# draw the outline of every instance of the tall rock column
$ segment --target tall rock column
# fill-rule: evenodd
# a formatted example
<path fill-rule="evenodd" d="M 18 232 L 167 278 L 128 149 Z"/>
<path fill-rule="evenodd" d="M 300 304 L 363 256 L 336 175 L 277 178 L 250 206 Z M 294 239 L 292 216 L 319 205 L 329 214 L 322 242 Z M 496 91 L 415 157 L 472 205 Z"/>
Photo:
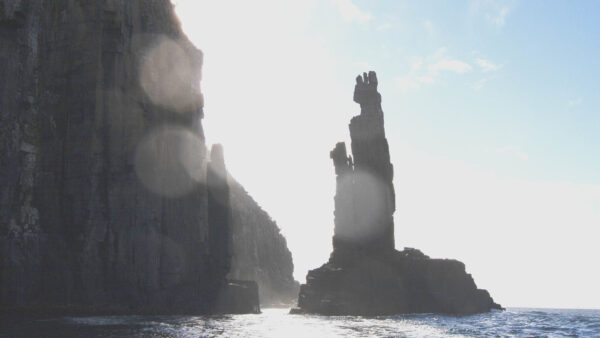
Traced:
<path fill-rule="evenodd" d="M 213 277 L 211 291 L 208 295 L 208 302 L 215 313 L 260 313 L 258 286 L 255 281 L 226 279 L 232 267 L 233 249 L 233 223 L 229 181 L 224 161 L 223 148 L 220 144 L 216 144 L 211 147 L 210 161 L 207 166 L 207 191 L 208 197 L 207 210 L 209 243 L 208 243 L 210 254 L 208 267 L 209 273 Z"/>
<path fill-rule="evenodd" d="M 209 235 L 209 250 L 211 254 L 210 270 L 212 275 L 216 276 L 215 282 L 223 282 L 231 267 L 232 247 L 232 232 L 231 228 L 232 214 L 230 199 L 230 192 L 224 160 L 223 149 L 220 144 L 214 144 L 211 149 L 211 159 L 208 165 L 207 177 L 208 195 L 208 209 Z"/>
<path fill-rule="evenodd" d="M 394 229 L 393 214 L 395 210 L 395 196 L 393 184 L 393 167 L 390 161 L 388 142 L 385 136 L 383 113 L 381 106 L 381 96 L 377 90 L 377 78 L 374 71 L 357 76 L 353 100 L 361 105 L 361 114 L 352 118 L 349 126 L 351 139 L 352 157 L 347 157 L 344 143 L 338 143 L 331 154 L 336 169 L 337 183 L 335 221 L 334 250 L 345 246 L 369 251 L 386 252 L 394 250 Z"/>
<path fill-rule="evenodd" d="M 354 172 L 352 162 L 352 158 L 347 155 L 346 146 L 344 142 L 339 142 L 334 149 L 330 152 L 330 156 L 334 164 L 336 176 L 336 194 L 334 200 L 335 205 L 334 214 L 334 220 L 335 226 L 333 240 L 333 246 L 335 250 L 352 247 L 358 243 L 356 223 L 354 219 Z"/>
<path fill-rule="evenodd" d="M 215 294 L 216 280 L 223 284 L 232 257 L 223 241 L 231 236 L 230 230 L 210 234 L 208 215 L 207 159 L 202 123 L 204 99 L 200 89 L 202 54 L 184 35 L 170 0 L 84 1 L 58 0 L 0 0 L 0 309 L 57 309 L 122 312 L 191 313 L 215 312 L 207 298 Z M 222 158 L 212 160 L 213 196 L 227 195 L 225 174 L 216 180 L 214 172 L 224 173 Z M 220 312 L 239 311 L 236 300 L 248 300 L 249 308 L 258 303 L 256 292 L 246 298 L 243 288 L 229 287 L 230 292 L 241 291 Z M 211 213 L 217 219 L 229 206 L 215 207 L 213 202 Z"/>
<path fill-rule="evenodd" d="M 402 251 L 394 250 L 394 223 L 395 199 L 393 183 L 393 169 L 390 159 L 388 145 L 385 135 L 381 97 L 377 90 L 377 79 L 374 71 L 357 77 L 353 100 L 361 105 L 361 114 L 351 119 L 350 128 L 353 157 L 348 156 L 344 142 L 338 143 L 330 154 L 335 167 L 337 188 L 335 198 L 333 251 L 328 262 L 307 273 L 306 284 L 301 285 L 298 300 L 298 308 L 292 309 L 291 313 L 311 313 L 329 315 L 385 315 L 411 313 L 473 314 L 503 308 L 492 299 L 487 291 L 478 289 L 471 275 L 466 272 L 464 264 L 456 260 L 432 259 L 415 249 L 406 248 Z"/>

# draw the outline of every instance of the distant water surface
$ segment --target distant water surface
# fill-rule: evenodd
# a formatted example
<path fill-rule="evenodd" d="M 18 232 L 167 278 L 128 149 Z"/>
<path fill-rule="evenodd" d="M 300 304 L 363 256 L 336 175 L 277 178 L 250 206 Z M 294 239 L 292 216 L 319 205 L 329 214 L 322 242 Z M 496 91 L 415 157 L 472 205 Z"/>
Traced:
<path fill-rule="evenodd" d="M 405 315 L 374 317 L 290 315 L 287 309 L 263 309 L 263 313 L 258 315 L 191 316 L 115 316 L 20 318 L 5 316 L 0 318 L 0 337 L 397 337 L 498 336 L 600 336 L 600 310 L 529 309 L 525 308 L 509 308 L 507 311 L 460 317 L 427 314 L 419 315 Z"/>

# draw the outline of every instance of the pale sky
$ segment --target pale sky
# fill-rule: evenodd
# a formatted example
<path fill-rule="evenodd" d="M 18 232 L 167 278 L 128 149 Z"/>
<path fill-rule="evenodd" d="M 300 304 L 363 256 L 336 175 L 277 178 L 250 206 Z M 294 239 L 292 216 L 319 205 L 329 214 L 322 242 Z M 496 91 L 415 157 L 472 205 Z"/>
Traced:
<path fill-rule="evenodd" d="M 463 261 L 479 287 L 489 290 L 495 301 L 505 306 L 600 308 L 600 246 L 600 111 L 600 27 L 597 22 L 600 5 L 597 1 L 435 1 L 283 0 L 221 1 L 177 0 L 177 10 L 187 36 L 205 53 L 202 87 L 205 98 L 205 130 L 208 143 L 222 143 L 229 171 L 279 224 L 294 258 L 296 280 L 304 282 L 307 271 L 325 263 L 330 255 L 333 226 L 334 169 L 328 154 L 336 142 L 349 140 L 349 119 L 360 112 L 352 97 L 355 76 L 364 71 L 377 71 L 386 121 L 386 131 L 395 170 L 396 210 L 396 248 L 415 247 L 434 258 L 454 258 Z"/>

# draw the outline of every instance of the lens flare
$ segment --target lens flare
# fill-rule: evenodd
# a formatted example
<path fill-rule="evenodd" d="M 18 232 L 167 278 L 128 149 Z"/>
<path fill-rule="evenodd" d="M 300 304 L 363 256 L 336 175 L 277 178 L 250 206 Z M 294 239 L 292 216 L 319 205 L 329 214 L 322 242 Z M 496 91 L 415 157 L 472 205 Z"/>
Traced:
<path fill-rule="evenodd" d="M 160 36 L 155 45 L 146 55 L 140 70 L 140 82 L 141 86 L 149 98 L 154 104 L 179 113 L 194 112 L 199 111 L 203 105 L 203 99 L 200 89 L 202 54 L 191 45 Z"/>
<path fill-rule="evenodd" d="M 344 176 L 340 185 L 346 189 L 352 189 L 352 199 L 349 203 L 348 207 L 354 215 L 348 221 L 344 222 L 344 226 L 336 230 L 336 236 L 341 239 L 352 242 L 358 242 L 369 239 L 381 233 L 385 226 L 386 220 L 382 215 L 386 215 L 387 201 L 387 195 L 389 191 L 383 183 L 368 172 L 357 170 L 354 173 Z"/>
<path fill-rule="evenodd" d="M 203 181 L 206 173 L 205 152 L 203 141 L 195 134 L 186 128 L 171 126 L 164 126 L 149 133 L 138 145 L 135 156 L 135 165 L 137 176 L 147 189 L 158 195 L 172 198 L 182 196 L 190 192 L 198 183 Z"/>

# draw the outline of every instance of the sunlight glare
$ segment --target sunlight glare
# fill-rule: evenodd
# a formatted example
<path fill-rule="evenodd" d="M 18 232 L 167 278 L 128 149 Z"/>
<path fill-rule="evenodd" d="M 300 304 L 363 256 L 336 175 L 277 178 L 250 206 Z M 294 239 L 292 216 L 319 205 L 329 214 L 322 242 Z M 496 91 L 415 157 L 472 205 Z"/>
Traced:
<path fill-rule="evenodd" d="M 191 191 L 197 184 L 203 180 L 205 162 L 204 157 L 204 146 L 202 140 L 195 134 L 185 128 L 172 126 L 163 126 L 149 133 L 138 145 L 135 158 L 135 167 L 138 177 L 145 187 L 159 195 L 172 198 L 182 196 Z"/>
<path fill-rule="evenodd" d="M 185 51 L 186 45 L 160 35 L 156 40 L 155 46 L 146 53 L 140 72 L 140 83 L 146 94 L 154 104 L 179 113 L 199 111 L 203 105 L 200 89 L 200 67 L 202 60 L 201 54 L 191 50 Z"/>

